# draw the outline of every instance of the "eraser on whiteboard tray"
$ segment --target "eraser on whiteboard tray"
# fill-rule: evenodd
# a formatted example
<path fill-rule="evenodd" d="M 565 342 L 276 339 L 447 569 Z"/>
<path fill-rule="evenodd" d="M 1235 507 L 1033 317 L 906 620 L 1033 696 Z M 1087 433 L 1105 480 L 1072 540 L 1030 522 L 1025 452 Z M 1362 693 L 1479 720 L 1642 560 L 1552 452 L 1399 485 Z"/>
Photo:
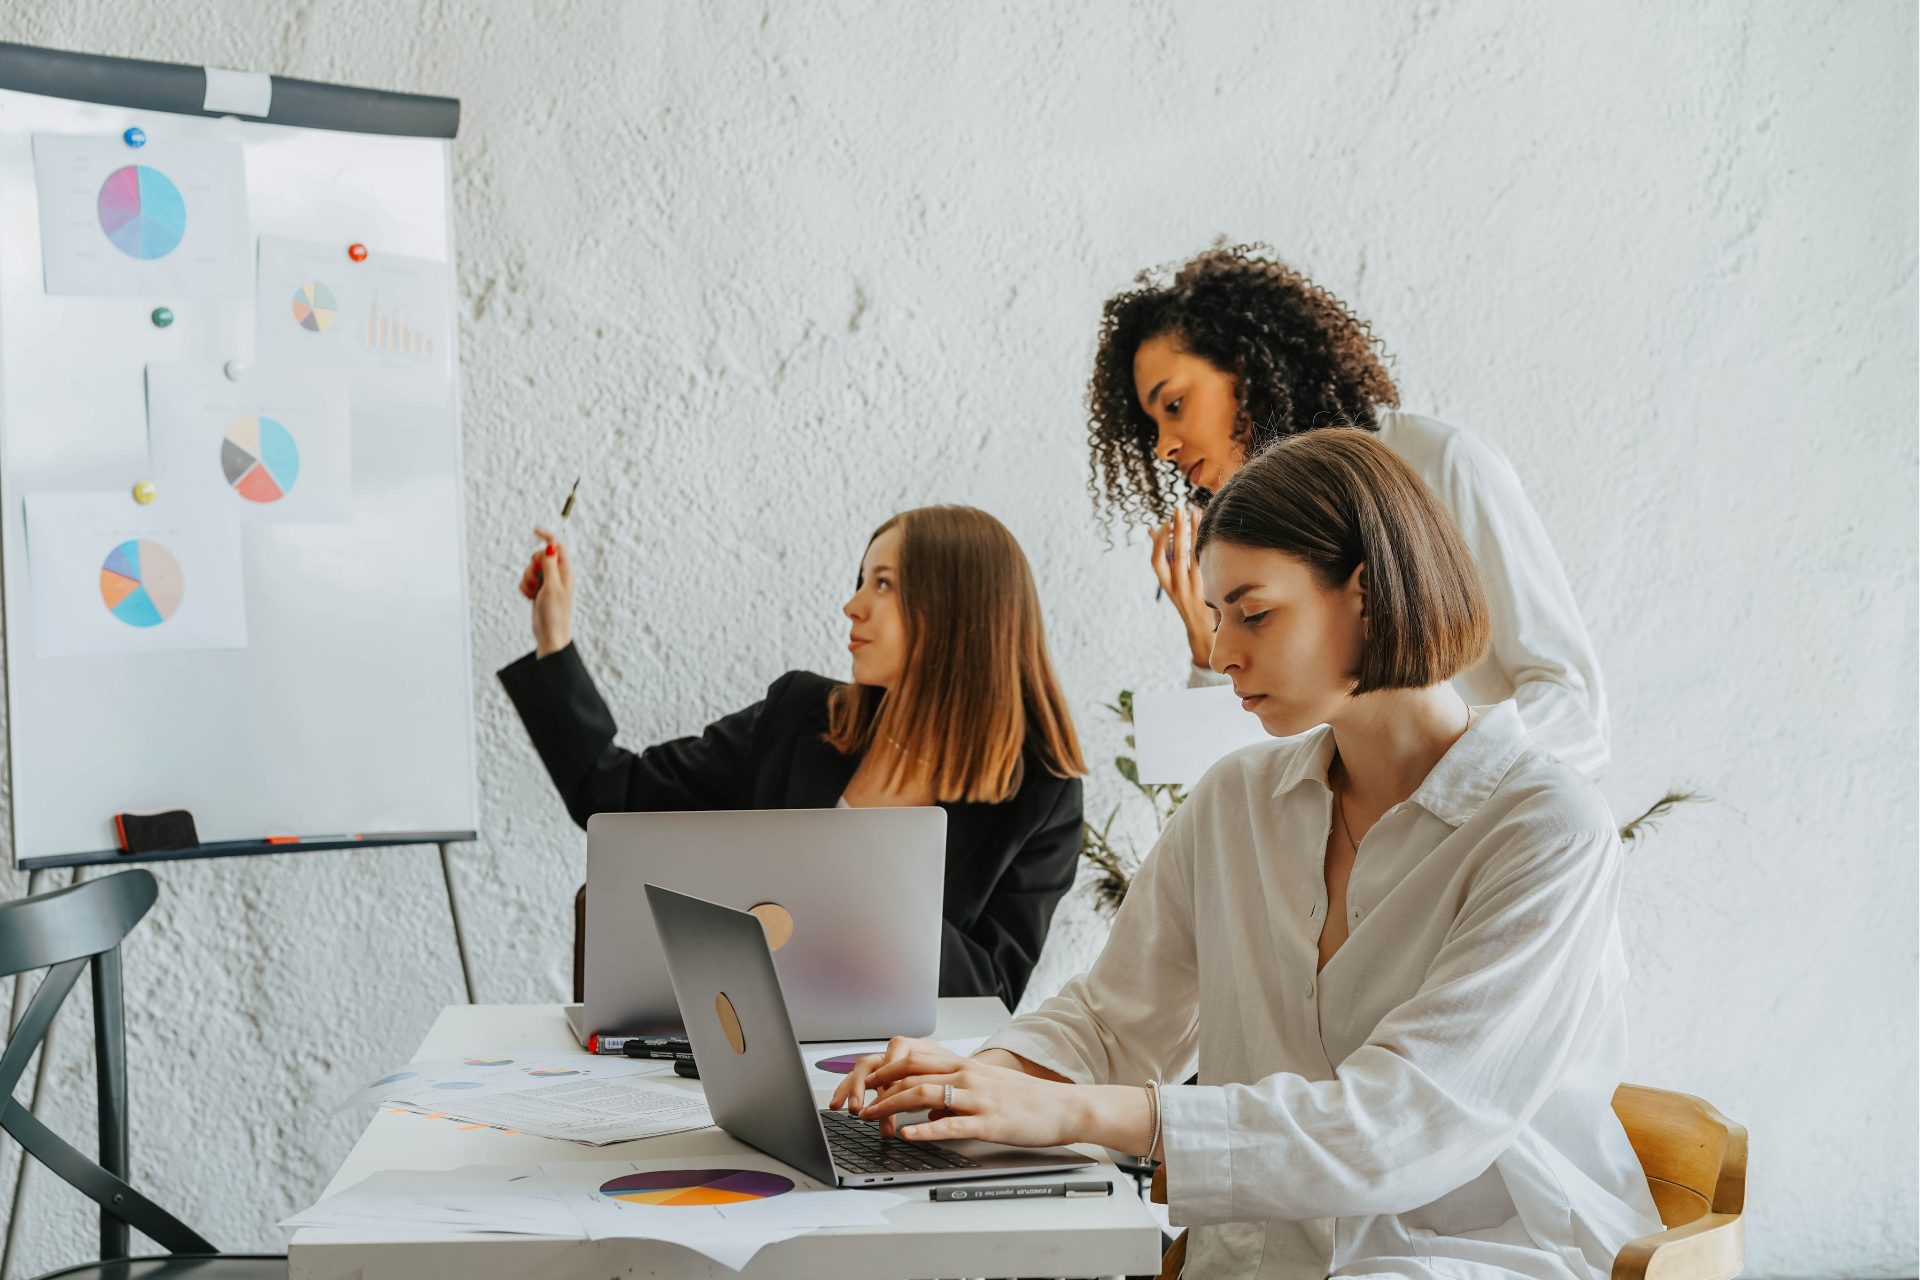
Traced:
<path fill-rule="evenodd" d="M 120 853 L 137 854 L 195 848 L 200 844 L 192 814 L 185 810 L 174 810 L 161 813 L 144 815 L 123 813 L 114 815 L 114 825 L 119 841 Z"/>

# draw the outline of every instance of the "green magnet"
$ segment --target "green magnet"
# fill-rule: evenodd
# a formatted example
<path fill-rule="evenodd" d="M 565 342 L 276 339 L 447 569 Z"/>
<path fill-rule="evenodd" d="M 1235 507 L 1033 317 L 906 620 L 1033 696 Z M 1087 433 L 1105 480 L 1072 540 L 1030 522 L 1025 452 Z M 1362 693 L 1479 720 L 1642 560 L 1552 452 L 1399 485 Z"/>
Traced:
<path fill-rule="evenodd" d="M 151 314 L 151 321 L 156 327 L 165 328 L 171 325 L 174 320 L 174 313 L 168 308 L 163 306 L 155 308 Z"/>

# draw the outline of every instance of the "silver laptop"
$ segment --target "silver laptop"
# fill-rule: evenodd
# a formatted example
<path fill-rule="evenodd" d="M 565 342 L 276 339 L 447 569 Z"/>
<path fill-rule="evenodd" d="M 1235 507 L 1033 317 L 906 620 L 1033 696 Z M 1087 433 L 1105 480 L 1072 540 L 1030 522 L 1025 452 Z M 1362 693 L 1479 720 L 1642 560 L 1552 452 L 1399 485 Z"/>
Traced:
<path fill-rule="evenodd" d="M 971 1140 L 920 1142 L 880 1137 L 878 1126 L 842 1112 L 817 1109 L 764 927 L 754 915 L 649 884 L 646 891 L 712 1116 L 725 1132 L 829 1185 L 860 1187 L 1040 1173 L 1088 1166 L 1097 1162 L 1065 1147 L 1029 1149 Z M 871 952 L 867 961 L 885 968 L 885 952 Z"/>
<path fill-rule="evenodd" d="M 643 887 L 651 883 L 764 916 L 796 1033 L 803 1040 L 849 1040 L 931 1032 L 936 1019 L 945 871 L 946 812 L 938 807 L 601 814 L 589 818 L 585 939 L 585 1005 L 575 1029 L 577 1035 L 680 1035 L 683 1027 Z M 884 966 L 870 963 L 874 955 L 889 957 Z"/>

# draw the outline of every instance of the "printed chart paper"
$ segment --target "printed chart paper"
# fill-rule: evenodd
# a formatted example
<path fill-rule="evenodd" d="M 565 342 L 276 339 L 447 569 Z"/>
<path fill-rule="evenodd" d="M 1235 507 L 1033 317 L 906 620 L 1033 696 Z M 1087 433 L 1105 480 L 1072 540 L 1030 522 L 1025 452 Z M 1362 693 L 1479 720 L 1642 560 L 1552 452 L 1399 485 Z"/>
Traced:
<path fill-rule="evenodd" d="M 470 1165 L 448 1170 L 382 1170 L 278 1224 L 285 1228 L 376 1228 L 535 1235 L 579 1238 L 583 1233 L 578 1221 L 537 1166 L 521 1167 Z"/>
<path fill-rule="evenodd" d="M 262 235 L 259 240 L 256 304 L 256 358 L 263 364 L 352 371 L 356 398 L 434 404 L 446 403 L 451 388 L 449 276 L 444 262 L 374 251 L 362 262 L 353 262 L 339 246 Z"/>
<path fill-rule="evenodd" d="M 477 1053 L 455 1058 L 421 1060 L 407 1063 L 357 1091 L 333 1110 L 335 1114 L 358 1105 L 379 1102 L 427 1106 L 434 1111 L 462 1101 L 589 1079 L 602 1080 L 671 1071 L 672 1063 L 579 1053 L 511 1052 Z"/>
<path fill-rule="evenodd" d="M 653 1078 L 635 1075 L 611 1079 L 573 1080 L 479 1098 L 396 1105 L 425 1114 L 444 1115 L 488 1126 L 591 1146 L 602 1146 L 712 1127 L 713 1121 L 703 1096 Z"/>
<path fill-rule="evenodd" d="M 540 1166 L 590 1239 L 638 1238 L 663 1240 L 690 1248 L 736 1271 L 744 1267 L 761 1248 L 824 1226 L 884 1225 L 884 1210 L 904 1202 L 905 1198 L 891 1193 L 838 1190 L 826 1186 L 769 1157 L 746 1152 L 722 1157 L 687 1156 L 636 1162 L 549 1162 Z"/>
<path fill-rule="evenodd" d="M 1243 709 L 1230 686 L 1209 687 L 1134 694 L 1134 726 L 1138 780 L 1143 784 L 1171 783 L 1192 786 L 1217 761 L 1232 752 L 1256 743 L 1273 741 L 1255 715 Z"/>
<path fill-rule="evenodd" d="M 163 295 L 169 297 L 247 296 L 252 281 L 243 148 L 238 143 L 154 141 L 136 150 L 117 136 L 34 134 L 33 144 L 45 288 L 52 295 Z"/>
<path fill-rule="evenodd" d="M 318 372 L 255 367 L 238 383 L 227 378 L 219 364 L 149 364 L 146 370 L 150 459 L 159 493 L 235 511 L 242 522 L 346 523 L 352 520 L 349 402 L 344 379 Z"/>
<path fill-rule="evenodd" d="M 181 498 L 141 506 L 125 491 L 29 494 L 26 498 L 27 541 L 36 656 L 43 658 L 201 649 L 244 649 L 247 635 L 238 520 L 233 513 Z"/>

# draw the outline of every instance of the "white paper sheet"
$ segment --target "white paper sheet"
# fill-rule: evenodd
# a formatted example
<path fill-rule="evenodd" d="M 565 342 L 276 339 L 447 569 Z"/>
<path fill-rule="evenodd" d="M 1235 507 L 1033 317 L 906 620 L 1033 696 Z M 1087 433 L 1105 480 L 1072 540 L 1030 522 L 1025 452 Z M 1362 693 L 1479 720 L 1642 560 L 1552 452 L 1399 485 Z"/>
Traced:
<path fill-rule="evenodd" d="M 365 261 L 353 262 L 343 246 L 264 236 L 259 238 L 256 296 L 256 360 L 267 365 L 351 370 L 356 403 L 364 400 L 441 405 L 447 401 L 451 388 L 449 282 L 445 263 L 388 253 L 373 244 Z"/>
<path fill-rule="evenodd" d="M 544 1051 L 530 1053 L 509 1051 L 413 1061 L 366 1085 L 333 1109 L 335 1114 L 358 1105 L 379 1102 L 424 1106 L 433 1111 L 445 1111 L 459 1102 L 586 1079 L 603 1080 L 671 1072 L 672 1064 L 607 1055 Z"/>
<path fill-rule="evenodd" d="M 469 1166 L 448 1170 L 382 1170 L 278 1224 L 285 1228 L 328 1227 L 418 1228 L 464 1232 L 494 1232 L 578 1238 L 583 1234 L 574 1213 L 562 1204 L 558 1193 L 537 1167 Z"/>
<path fill-rule="evenodd" d="M 1271 741 L 1256 715 L 1242 709 L 1230 686 L 1213 686 L 1202 688 L 1136 693 L 1133 700 L 1137 774 L 1142 784 L 1171 783 L 1192 786 L 1219 759 L 1246 746 Z"/>
<path fill-rule="evenodd" d="M 153 364 L 146 366 L 151 477 L 163 495 L 230 506 L 243 522 L 347 523 L 352 517 L 348 390 L 340 378 L 313 371 L 254 367 L 239 381 L 229 380 L 220 364 Z"/>
<path fill-rule="evenodd" d="M 58 295 L 143 295 L 166 298 L 248 295 L 252 282 L 243 148 L 238 143 L 153 141 L 131 149 L 119 136 L 35 134 L 32 139 L 46 292 Z"/>
<path fill-rule="evenodd" d="M 540 1166 L 590 1239 L 654 1238 L 688 1247 L 736 1271 L 745 1266 L 762 1247 L 825 1226 L 876 1225 L 885 1221 L 884 1210 L 905 1201 L 895 1194 L 832 1189 L 770 1158 L 752 1152 L 723 1157 L 683 1157 L 634 1162 L 547 1163 Z M 639 1203 L 621 1195 L 649 1196 L 660 1203 Z"/>
<path fill-rule="evenodd" d="M 442 1114 L 498 1128 L 592 1146 L 603 1146 L 710 1127 L 714 1123 L 703 1096 L 646 1075 L 612 1079 L 591 1079 L 553 1084 L 527 1091 L 503 1092 L 486 1097 L 441 1099 L 430 1112 L 422 1104 L 399 1104 L 426 1114 Z"/>
<path fill-rule="evenodd" d="M 36 656 L 44 658 L 97 654 L 246 648 L 247 634 L 238 521 L 233 513 L 179 497 L 142 506 L 127 491 L 29 494 L 26 498 L 28 554 Z"/>

